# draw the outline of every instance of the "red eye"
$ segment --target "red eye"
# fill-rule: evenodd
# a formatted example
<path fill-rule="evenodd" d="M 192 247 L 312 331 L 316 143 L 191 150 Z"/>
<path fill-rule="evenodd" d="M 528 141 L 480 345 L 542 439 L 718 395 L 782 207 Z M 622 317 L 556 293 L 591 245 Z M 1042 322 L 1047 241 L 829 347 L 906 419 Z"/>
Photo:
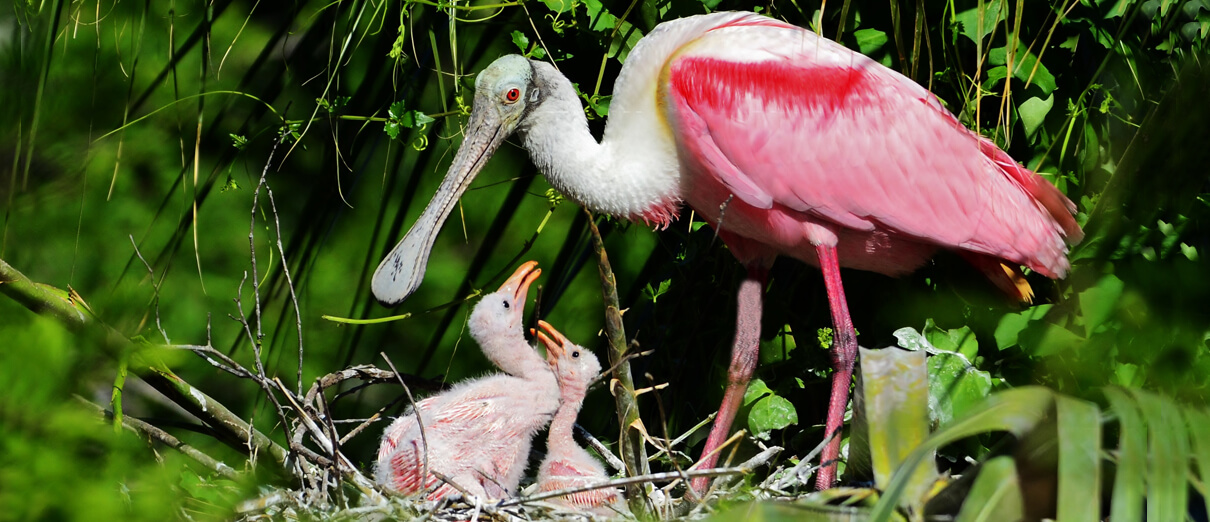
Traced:
<path fill-rule="evenodd" d="M 507 91 L 505 97 L 508 102 L 515 102 L 519 99 L 520 95 L 520 90 L 514 88 Z"/>

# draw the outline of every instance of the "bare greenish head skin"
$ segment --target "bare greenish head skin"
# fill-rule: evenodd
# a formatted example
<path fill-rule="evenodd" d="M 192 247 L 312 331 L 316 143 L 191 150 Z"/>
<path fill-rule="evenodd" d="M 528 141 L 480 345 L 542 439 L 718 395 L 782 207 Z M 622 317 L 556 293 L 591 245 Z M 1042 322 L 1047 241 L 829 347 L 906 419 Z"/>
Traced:
<path fill-rule="evenodd" d="M 372 279 L 372 291 L 378 301 L 387 306 L 394 306 L 402 302 L 420 286 L 434 240 L 455 204 L 472 181 L 502 142 L 514 132 L 530 108 L 540 102 L 539 90 L 533 85 L 534 70 L 529 60 L 519 55 L 508 55 L 498 59 L 480 73 L 476 80 L 476 92 L 464 139 L 439 189 L 411 229 L 379 265 Z"/>

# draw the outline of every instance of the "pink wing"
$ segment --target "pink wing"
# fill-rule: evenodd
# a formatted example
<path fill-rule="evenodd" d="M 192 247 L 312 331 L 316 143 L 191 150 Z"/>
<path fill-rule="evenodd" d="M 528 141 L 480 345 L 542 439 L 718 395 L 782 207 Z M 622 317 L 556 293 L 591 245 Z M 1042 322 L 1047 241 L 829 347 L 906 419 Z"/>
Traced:
<path fill-rule="evenodd" d="M 1078 240 L 1079 230 L 1069 212 L 1075 207 L 1050 184 L 1013 162 L 1006 154 L 962 126 L 923 87 L 861 55 L 795 26 L 729 24 L 711 31 L 684 48 L 667 66 L 664 78 L 667 113 L 677 129 L 681 150 L 736 198 L 753 207 L 801 213 L 859 231 L 885 230 L 934 244 L 986 254 L 1024 264 L 1048 276 L 1062 276 L 1068 268 L 1063 237 Z"/>

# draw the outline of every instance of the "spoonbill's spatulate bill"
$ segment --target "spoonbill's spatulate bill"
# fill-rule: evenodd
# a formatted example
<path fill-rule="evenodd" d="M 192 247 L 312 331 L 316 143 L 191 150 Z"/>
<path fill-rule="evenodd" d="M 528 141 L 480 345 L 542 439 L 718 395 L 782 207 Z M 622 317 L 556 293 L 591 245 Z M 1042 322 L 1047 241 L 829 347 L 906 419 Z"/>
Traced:
<path fill-rule="evenodd" d="M 418 402 L 416 407 L 394 421 L 386 430 L 380 444 L 375 475 L 379 483 L 406 495 L 428 491 L 427 498 L 436 500 L 459 492 L 452 485 L 442 483 L 432 472 L 438 472 L 482 500 L 507 498 L 515 493 L 525 469 L 534 434 L 549 423 L 559 406 L 559 387 L 550 365 L 525 341 L 522 320 L 528 288 L 541 272 L 532 261 L 521 266 L 497 291 L 484 297 L 473 309 L 468 330 L 489 359 L 504 372 L 460 383 L 449 390 Z"/>
<path fill-rule="evenodd" d="M 593 210 L 662 227 L 673 221 L 683 202 L 710 223 L 749 272 L 738 293 L 737 328 L 725 397 L 704 450 L 708 456 L 725 438 L 758 359 L 762 294 L 768 268 L 779 254 L 797 258 L 822 270 L 836 333 L 832 395 L 826 425 L 829 434 L 841 429 L 857 348 L 838 269 L 843 266 L 898 276 L 918 268 L 940 248 L 956 250 L 990 276 L 997 285 L 1020 298 L 1029 297 L 1018 266 L 1022 265 L 1051 278 L 1063 277 L 1069 268 L 1067 246 L 1083 236 L 1072 216 L 1075 206 L 1052 185 L 1019 165 L 991 142 L 964 128 L 925 88 L 862 55 L 804 29 L 752 13 L 715 13 L 662 23 L 636 45 L 624 63 L 614 87 L 608 123 L 600 144 L 590 134 L 582 107 L 569 81 L 551 65 L 514 55 L 499 58 L 478 76 L 473 110 L 464 140 L 441 188 L 415 226 L 376 271 L 372 290 L 382 303 L 397 304 L 418 286 L 434 235 L 469 181 L 506 137 L 516 132 L 534 163 L 558 191 Z M 820 470 L 816 486 L 822 489 L 834 484 L 834 465 Z M 823 462 L 835 462 L 841 438 L 835 437 L 822 454 Z M 701 464 L 712 467 L 715 455 Z"/>

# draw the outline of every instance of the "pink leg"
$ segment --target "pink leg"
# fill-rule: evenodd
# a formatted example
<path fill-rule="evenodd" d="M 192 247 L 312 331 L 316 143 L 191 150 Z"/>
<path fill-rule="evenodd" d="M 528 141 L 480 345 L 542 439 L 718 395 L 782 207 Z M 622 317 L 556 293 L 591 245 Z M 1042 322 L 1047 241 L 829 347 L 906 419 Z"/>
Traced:
<path fill-rule="evenodd" d="M 749 265 L 747 277 L 741 282 L 737 296 L 737 308 L 736 331 L 732 348 L 732 358 L 728 373 L 728 386 L 703 451 L 704 456 L 698 464 L 698 469 L 712 468 L 718 460 L 719 452 L 714 452 L 728 437 L 731 425 L 745 393 L 759 359 L 759 343 L 761 330 L 762 304 L 762 293 L 767 280 L 767 267 Z M 692 481 L 693 490 L 699 495 L 704 493 L 711 480 L 707 477 L 699 477 Z"/>
<path fill-rule="evenodd" d="M 835 345 L 831 351 L 834 371 L 831 394 L 826 422 L 825 436 L 836 434 L 825 447 L 822 453 L 821 462 L 825 465 L 819 470 L 816 480 L 816 489 L 821 491 L 833 487 L 836 479 L 836 462 L 839 457 L 841 439 L 839 435 L 843 422 L 843 418 L 848 402 L 853 370 L 857 355 L 856 334 L 848 310 L 840 275 L 836 249 L 834 246 L 817 246 L 817 253 L 824 278 L 833 320 Z"/>

